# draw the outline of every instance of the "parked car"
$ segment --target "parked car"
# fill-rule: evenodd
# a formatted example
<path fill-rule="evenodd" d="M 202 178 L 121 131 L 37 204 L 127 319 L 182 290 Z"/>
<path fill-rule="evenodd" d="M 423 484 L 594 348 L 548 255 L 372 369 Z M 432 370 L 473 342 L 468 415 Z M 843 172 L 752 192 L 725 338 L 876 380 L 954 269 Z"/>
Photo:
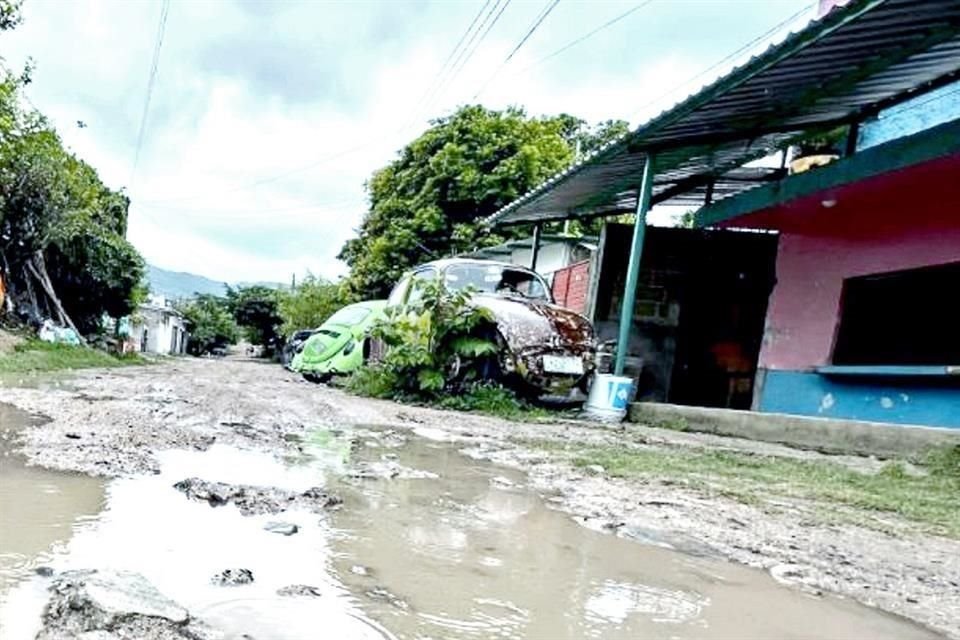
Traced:
<path fill-rule="evenodd" d="M 461 290 L 471 288 L 475 292 L 470 303 L 490 311 L 495 325 L 483 329 L 499 345 L 499 354 L 494 367 L 485 367 L 480 377 L 512 383 L 534 396 L 568 396 L 576 387 L 585 392 L 595 366 L 596 346 L 594 329 L 588 319 L 577 313 L 554 304 L 549 287 L 539 274 L 527 268 L 502 262 L 468 259 L 445 259 L 421 265 L 404 276 L 393 289 L 387 302 L 387 309 L 415 303 L 419 296 L 417 282 L 439 279 L 448 290 Z M 373 345 L 374 357 L 382 345 Z"/>
<path fill-rule="evenodd" d="M 364 347 L 368 332 L 375 321 L 383 316 L 386 301 L 376 300 L 351 304 L 337 311 L 307 339 L 299 353 L 294 356 L 291 366 L 293 370 L 301 373 L 306 379 L 314 381 L 323 381 L 335 375 L 353 372 L 363 364 Z"/>
<path fill-rule="evenodd" d="M 281 351 L 280 362 L 286 368 L 291 368 L 292 362 L 295 356 L 303 349 L 304 345 L 309 338 L 314 335 L 317 329 L 307 329 L 294 332 Z"/>

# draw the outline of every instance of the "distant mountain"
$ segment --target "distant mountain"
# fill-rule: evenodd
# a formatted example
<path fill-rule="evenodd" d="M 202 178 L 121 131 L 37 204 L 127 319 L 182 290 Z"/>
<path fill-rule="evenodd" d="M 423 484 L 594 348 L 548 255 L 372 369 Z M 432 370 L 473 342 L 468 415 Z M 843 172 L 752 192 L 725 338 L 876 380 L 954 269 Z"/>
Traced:
<path fill-rule="evenodd" d="M 150 291 L 156 294 L 162 295 L 170 299 L 176 299 L 192 297 L 196 294 L 211 294 L 221 296 L 226 293 L 226 283 L 213 280 L 199 275 L 183 272 L 176 272 L 162 269 L 151 265 L 147 265 L 147 275 Z"/>
<path fill-rule="evenodd" d="M 167 270 L 148 264 L 148 270 L 147 277 L 151 293 L 162 295 L 167 298 L 173 300 L 192 297 L 198 293 L 202 294 L 225 295 L 228 283 L 216 281 L 199 275 L 183 272 L 176 272 Z M 260 282 L 252 283 L 242 282 L 230 285 L 244 287 L 255 285 L 276 289 L 287 288 L 284 284 L 273 282 Z"/>

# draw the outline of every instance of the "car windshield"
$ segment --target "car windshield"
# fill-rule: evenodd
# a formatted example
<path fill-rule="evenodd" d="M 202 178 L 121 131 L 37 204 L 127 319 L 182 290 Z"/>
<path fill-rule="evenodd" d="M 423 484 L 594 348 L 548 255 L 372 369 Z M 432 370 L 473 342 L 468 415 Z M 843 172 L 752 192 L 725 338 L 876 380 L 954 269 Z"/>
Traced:
<path fill-rule="evenodd" d="M 527 270 L 497 264 L 463 263 L 448 266 L 444 273 L 446 288 L 457 291 L 472 287 L 480 292 L 508 296 L 516 296 L 532 299 L 550 301 L 547 289 L 541 277 L 535 273 Z"/>
<path fill-rule="evenodd" d="M 349 306 L 340 310 L 331 316 L 324 324 L 335 324 L 351 326 L 356 325 L 363 321 L 371 312 L 369 308 L 358 306 Z"/>

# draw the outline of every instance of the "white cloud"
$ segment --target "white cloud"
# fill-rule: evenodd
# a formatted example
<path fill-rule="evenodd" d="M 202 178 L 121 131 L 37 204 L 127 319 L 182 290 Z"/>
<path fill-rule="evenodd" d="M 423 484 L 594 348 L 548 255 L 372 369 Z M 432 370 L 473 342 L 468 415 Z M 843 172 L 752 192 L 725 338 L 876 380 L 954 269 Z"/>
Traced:
<path fill-rule="evenodd" d="M 494 73 L 498 74 L 479 97 L 488 106 L 522 105 L 533 115 L 565 112 L 593 121 L 627 117 L 634 125 L 684 96 L 682 91 L 639 109 L 789 13 L 799 1 L 724 5 L 688 0 L 681 12 L 674 3 L 655 2 L 627 20 L 546 63 L 536 64 L 543 56 L 625 10 L 621 3 L 562 3 L 506 68 L 501 63 L 542 7 L 537 3 L 513 3 L 453 84 L 423 110 L 415 108 L 480 3 L 320 3 L 174 2 L 171 6 L 145 143 L 133 187 L 129 237 L 148 260 L 162 267 L 190 271 L 225 280 L 288 280 L 293 271 L 334 277 L 344 271 L 335 256 L 360 221 L 365 206 L 364 181 L 425 127 L 427 120 L 469 101 Z M 25 4 L 25 24 L 3 38 L 7 64 L 16 67 L 30 54 L 39 64 L 29 96 L 53 120 L 68 146 L 97 168 L 104 180 L 115 188 L 129 185 L 135 144 L 160 7 L 159 3 L 98 1 L 66 2 L 34 0 Z M 716 17 L 726 15 L 731 28 L 724 29 Z"/>

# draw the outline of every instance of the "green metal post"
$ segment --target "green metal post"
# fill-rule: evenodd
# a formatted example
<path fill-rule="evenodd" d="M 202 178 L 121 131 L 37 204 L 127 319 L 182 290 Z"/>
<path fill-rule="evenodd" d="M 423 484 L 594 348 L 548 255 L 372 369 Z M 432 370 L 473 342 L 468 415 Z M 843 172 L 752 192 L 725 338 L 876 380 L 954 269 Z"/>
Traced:
<path fill-rule="evenodd" d="M 626 277 L 626 281 L 622 302 L 614 372 L 618 376 L 623 375 L 630 333 L 632 327 L 637 288 L 645 233 L 646 217 L 650 204 L 654 171 L 654 158 L 651 154 L 647 154 L 636 210 L 635 225 Z"/>

